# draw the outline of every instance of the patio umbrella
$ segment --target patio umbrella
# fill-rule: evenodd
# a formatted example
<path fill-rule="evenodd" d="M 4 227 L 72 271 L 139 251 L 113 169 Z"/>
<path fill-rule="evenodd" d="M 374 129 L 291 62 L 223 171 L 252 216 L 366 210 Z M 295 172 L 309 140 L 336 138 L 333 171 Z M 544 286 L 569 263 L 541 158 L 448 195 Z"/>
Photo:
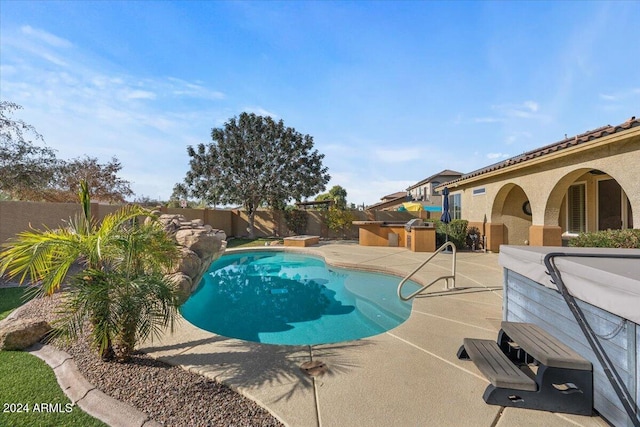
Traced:
<path fill-rule="evenodd" d="M 403 202 L 403 207 L 408 211 L 413 211 L 415 212 L 423 210 L 423 206 L 419 203 L 413 202 L 405 202 L 404 204 Z"/>
<path fill-rule="evenodd" d="M 446 224 L 446 242 L 448 242 L 448 225 L 451 221 L 451 217 L 449 211 L 449 198 L 448 200 L 449 191 L 447 187 L 445 187 L 442 192 L 443 200 L 443 206 L 442 208 L 443 212 L 440 219 L 442 222 Z M 449 252 L 449 249 L 448 249 L 442 252 Z"/>

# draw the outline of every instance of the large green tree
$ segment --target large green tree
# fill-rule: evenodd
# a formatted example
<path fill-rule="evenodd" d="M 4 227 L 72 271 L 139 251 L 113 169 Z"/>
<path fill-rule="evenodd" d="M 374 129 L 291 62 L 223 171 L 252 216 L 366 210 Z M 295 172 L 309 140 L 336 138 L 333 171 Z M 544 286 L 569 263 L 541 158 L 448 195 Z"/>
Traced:
<path fill-rule="evenodd" d="M 0 193 L 4 193 L 11 198 L 33 200 L 42 198 L 42 191 L 50 185 L 53 178 L 57 160 L 53 149 L 46 147 L 40 147 L 34 144 L 34 140 L 43 140 L 42 136 L 36 131 L 35 127 L 26 123 L 20 119 L 15 119 L 12 114 L 23 108 L 19 105 L 8 101 L 0 101 Z"/>
<path fill-rule="evenodd" d="M 313 138 L 309 135 L 303 135 L 293 128 L 285 126 L 282 120 L 276 122 L 271 118 L 245 112 L 227 121 L 222 128 L 213 128 L 211 135 L 214 142 L 208 145 L 200 144 L 195 150 L 191 145 L 187 148 L 190 158 L 190 167 L 183 184 L 177 184 L 175 193 L 204 200 L 209 203 L 242 204 L 249 217 L 249 235 L 253 238 L 255 213 L 258 208 L 265 205 L 280 207 L 290 200 L 301 200 L 323 191 L 330 178 L 328 170 L 322 163 L 324 155 L 313 149 Z"/>

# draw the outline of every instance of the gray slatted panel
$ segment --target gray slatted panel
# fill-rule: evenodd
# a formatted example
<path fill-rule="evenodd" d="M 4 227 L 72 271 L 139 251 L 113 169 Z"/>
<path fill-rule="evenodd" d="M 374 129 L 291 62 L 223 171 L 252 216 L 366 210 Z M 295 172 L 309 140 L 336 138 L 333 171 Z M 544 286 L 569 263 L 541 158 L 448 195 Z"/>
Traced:
<path fill-rule="evenodd" d="M 558 329 L 558 325 L 562 325 L 572 343 L 566 342 L 567 345 L 577 351 L 572 344 L 578 345 L 586 343 L 582 339 L 582 332 L 563 298 L 558 292 L 538 284 L 516 273 L 510 272 L 509 287 L 508 291 L 510 302 L 510 311 L 519 305 L 521 311 L 539 320 L 535 322 L 530 322 L 542 326 L 541 323 L 549 324 L 553 329 Z M 612 348 L 615 353 L 627 354 L 629 345 L 626 330 L 632 322 L 628 322 L 617 334 L 611 334 L 620 328 L 622 319 L 617 316 L 578 300 L 579 305 L 593 330 L 599 335 L 608 338 L 600 340 L 607 342 Z M 620 367 L 626 370 L 628 366 L 627 358 L 620 358 Z M 550 329 L 542 328 L 556 336 Z M 571 338 L 576 336 L 580 337 L 580 341 Z"/>
<path fill-rule="evenodd" d="M 591 348 L 561 295 L 557 292 L 510 270 L 505 271 L 504 311 L 503 318 L 509 321 L 534 323 L 562 341 L 593 364 L 594 374 L 594 408 L 611 423 L 618 427 L 632 427 L 631 422 Z M 579 305 L 592 328 L 595 332 L 607 339 L 600 339 L 601 343 L 632 395 L 636 397 L 636 403 L 640 402 L 639 380 L 640 370 L 640 327 L 629 320 L 619 330 L 617 334 L 611 334 L 621 326 L 622 319 L 610 313 L 580 301 Z"/>
<path fill-rule="evenodd" d="M 635 340 L 635 352 L 632 354 L 630 354 L 630 359 L 635 358 L 636 365 L 635 386 L 635 398 L 636 402 L 640 405 L 640 325 L 635 324 L 635 333 L 632 334 Z M 631 424 L 628 425 L 631 426 Z"/>

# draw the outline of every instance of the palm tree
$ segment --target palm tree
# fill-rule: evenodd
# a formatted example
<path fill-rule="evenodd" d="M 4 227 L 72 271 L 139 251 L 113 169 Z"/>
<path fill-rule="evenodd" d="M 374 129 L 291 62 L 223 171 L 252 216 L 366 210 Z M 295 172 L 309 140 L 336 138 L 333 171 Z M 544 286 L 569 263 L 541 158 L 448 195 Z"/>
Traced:
<path fill-rule="evenodd" d="M 129 358 L 137 342 L 160 333 L 168 326 L 173 327 L 178 305 L 178 289 L 164 276 L 178 256 L 177 246 L 147 210 L 137 206 L 127 206 L 112 214 L 106 216 L 99 225 L 91 216 L 88 189 L 83 182 L 80 193 L 83 214 L 63 228 L 25 231 L 4 245 L 5 249 L 0 254 L 0 274 L 19 279 L 21 284 L 27 280 L 39 284 L 41 293 L 48 295 L 59 289 L 73 264 L 79 263 L 84 269 L 71 278 L 58 330 L 73 338 L 78 336 L 87 320 L 91 326 L 90 335 L 92 345 L 104 360 L 124 361 Z M 148 218 L 142 224 L 138 219 L 144 216 Z"/>

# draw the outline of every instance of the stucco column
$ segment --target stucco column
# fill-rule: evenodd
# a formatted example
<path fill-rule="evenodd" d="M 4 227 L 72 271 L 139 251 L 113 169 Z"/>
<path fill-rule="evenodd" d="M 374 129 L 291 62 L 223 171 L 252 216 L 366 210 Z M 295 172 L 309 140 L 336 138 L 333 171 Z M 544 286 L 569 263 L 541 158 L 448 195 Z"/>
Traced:
<path fill-rule="evenodd" d="M 562 230 L 560 226 L 553 226 L 533 225 L 529 227 L 529 246 L 562 246 Z"/>
<path fill-rule="evenodd" d="M 486 223 L 484 226 L 486 235 L 485 248 L 486 250 L 494 252 L 498 252 L 500 245 L 504 243 L 504 224 L 500 223 Z"/>

